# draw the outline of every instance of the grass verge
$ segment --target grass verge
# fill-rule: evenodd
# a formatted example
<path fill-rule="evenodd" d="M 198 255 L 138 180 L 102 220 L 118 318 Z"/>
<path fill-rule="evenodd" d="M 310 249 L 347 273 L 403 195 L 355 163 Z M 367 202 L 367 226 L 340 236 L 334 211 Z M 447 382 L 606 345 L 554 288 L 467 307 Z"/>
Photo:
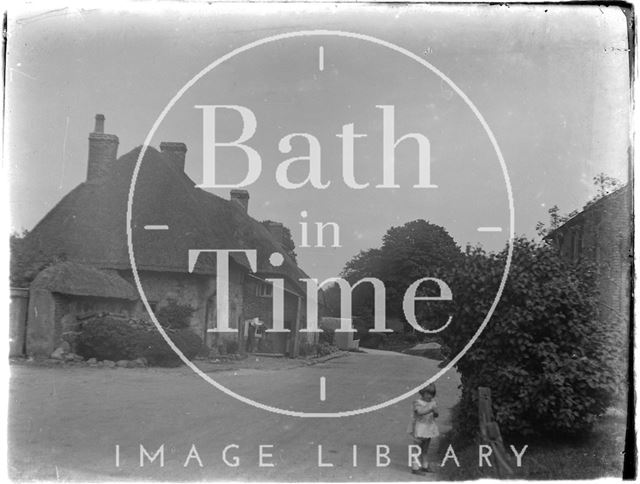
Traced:
<path fill-rule="evenodd" d="M 509 447 L 512 443 L 519 452 L 524 445 L 528 445 L 520 468 L 515 467 L 515 458 L 510 459 L 514 470 L 512 479 L 551 480 L 592 479 L 603 477 L 622 477 L 623 457 L 625 439 L 626 419 L 623 415 L 607 415 L 601 419 L 591 432 L 578 436 L 557 438 L 515 439 L 505 438 L 505 447 L 510 456 L 514 456 Z M 464 447 L 453 442 L 447 433 L 440 442 L 438 454 L 443 458 L 447 449 L 451 443 L 461 466 L 457 468 L 452 458 L 438 471 L 442 480 L 472 480 L 484 478 L 500 478 L 494 468 L 479 467 L 478 444 L 468 444 Z"/>

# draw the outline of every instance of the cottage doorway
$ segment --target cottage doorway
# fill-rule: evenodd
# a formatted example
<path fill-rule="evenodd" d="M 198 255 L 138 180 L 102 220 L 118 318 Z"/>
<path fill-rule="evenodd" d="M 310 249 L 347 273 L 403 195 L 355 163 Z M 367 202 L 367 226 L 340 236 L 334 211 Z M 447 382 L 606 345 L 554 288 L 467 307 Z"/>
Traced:
<path fill-rule="evenodd" d="M 291 332 L 285 333 L 273 333 L 271 336 L 271 352 L 277 354 L 288 354 L 291 336 L 293 329 L 293 325 L 291 320 L 285 319 L 284 324 L 284 328 Z"/>

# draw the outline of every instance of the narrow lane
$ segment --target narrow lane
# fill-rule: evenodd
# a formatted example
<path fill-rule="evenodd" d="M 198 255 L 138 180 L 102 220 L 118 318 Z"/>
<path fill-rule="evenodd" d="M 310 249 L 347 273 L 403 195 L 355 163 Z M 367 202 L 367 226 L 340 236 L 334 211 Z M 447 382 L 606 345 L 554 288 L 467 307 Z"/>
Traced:
<path fill-rule="evenodd" d="M 186 368 L 172 369 L 135 369 L 47 368 L 14 364 L 12 371 L 9 430 L 11 444 L 9 463 L 13 478 L 155 480 L 186 480 L 371 481 L 426 480 L 408 473 L 407 449 L 411 441 L 405 430 L 410 416 L 410 399 L 384 409 L 358 416 L 339 418 L 298 418 L 272 414 L 237 401 L 212 387 Z M 302 411 L 337 411 L 378 403 L 402 393 L 437 371 L 437 362 L 412 356 L 379 351 L 346 356 L 313 366 L 271 371 L 249 370 L 217 372 L 211 376 L 242 394 L 266 403 Z M 459 378 L 453 370 L 437 381 L 441 431 L 449 428 L 451 406 L 457 401 Z M 164 466 L 157 460 L 139 467 L 140 444 L 152 455 L 164 443 Z M 389 466 L 378 467 L 376 460 L 376 445 L 388 446 Z M 320 379 L 326 377 L 326 401 L 320 400 Z M 431 461 L 441 460 L 444 450 L 433 446 Z M 116 444 L 120 449 L 119 467 L 116 467 Z M 228 445 L 227 464 L 221 456 Z M 318 445 L 322 447 L 322 461 L 318 460 Z M 263 466 L 258 462 L 262 444 Z M 202 468 L 191 447 L 196 449 Z M 381 456 L 381 465 L 388 462 Z"/>

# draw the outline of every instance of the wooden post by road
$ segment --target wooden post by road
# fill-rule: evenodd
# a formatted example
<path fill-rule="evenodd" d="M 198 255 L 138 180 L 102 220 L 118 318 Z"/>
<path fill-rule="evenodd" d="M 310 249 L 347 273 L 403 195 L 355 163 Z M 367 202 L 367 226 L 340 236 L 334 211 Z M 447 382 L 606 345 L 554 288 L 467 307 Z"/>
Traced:
<path fill-rule="evenodd" d="M 495 422 L 492 410 L 491 393 L 490 389 L 485 387 L 478 387 L 479 402 L 478 400 L 480 436 L 483 444 L 490 445 L 492 450 L 491 457 L 492 464 L 496 469 L 499 477 L 513 475 L 513 470 L 509 463 L 505 450 L 498 423 Z"/>
<path fill-rule="evenodd" d="M 290 358 L 297 358 L 299 351 L 299 333 L 301 324 L 302 304 L 302 297 L 297 296 L 297 307 L 296 318 L 293 330 L 290 336 L 291 337 L 290 350 L 289 354 Z"/>

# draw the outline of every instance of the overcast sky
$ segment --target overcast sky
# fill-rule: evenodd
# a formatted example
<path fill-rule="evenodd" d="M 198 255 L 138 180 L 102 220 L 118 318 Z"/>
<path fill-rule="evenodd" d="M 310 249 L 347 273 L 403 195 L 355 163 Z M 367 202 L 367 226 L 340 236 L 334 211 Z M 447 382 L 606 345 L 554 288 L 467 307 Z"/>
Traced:
<path fill-rule="evenodd" d="M 29 229 L 86 175 L 87 140 L 96 112 L 106 115 L 106 132 L 119 135 L 121 155 L 141 144 L 165 105 L 187 81 L 223 54 L 264 37 L 301 30 L 326 29 L 367 34 L 418 54 L 450 78 L 474 103 L 491 128 L 502 151 L 511 180 L 515 205 L 515 233 L 534 236 L 536 222 L 548 220 L 547 209 L 557 203 L 564 213 L 581 207 L 594 193 L 592 178 L 601 171 L 626 182 L 629 104 L 625 16 L 616 8 L 550 5 L 537 7 L 298 5 L 186 6 L 149 13 L 142 5 L 134 12 L 66 9 L 9 16 L 6 147 L 10 169 L 12 230 Z M 250 193 L 249 213 L 258 220 L 275 219 L 290 227 L 297 246 L 300 242 L 301 211 L 307 211 L 307 222 L 336 222 L 340 227 L 340 248 L 297 248 L 300 265 L 313 277 L 337 276 L 346 261 L 360 250 L 379 246 L 387 228 L 421 218 L 443 225 L 460 245 L 479 243 L 491 250 L 502 248 L 508 235 L 508 202 L 505 181 L 497 157 L 482 126 L 465 102 L 435 73 L 393 50 L 357 39 L 310 36 L 276 41 L 240 54 L 205 75 L 174 105 L 150 144 L 157 147 L 161 141 L 184 141 L 188 147 L 186 171 L 198 184 L 202 181 L 203 152 L 202 113 L 194 105 L 231 104 L 249 107 L 257 117 L 257 132 L 248 143 L 263 157 L 260 180 L 246 188 Z M 396 138 L 411 132 L 422 133 L 431 143 L 431 179 L 438 189 L 414 189 L 418 174 L 417 151 L 414 141 L 403 142 L 396 151 L 397 189 L 374 188 L 382 180 L 382 111 L 375 105 L 395 105 Z M 290 157 L 305 155 L 306 142 L 295 140 L 290 154 L 280 153 L 278 143 L 284 135 L 302 132 L 313 134 L 321 143 L 322 180 L 332 182 L 327 189 L 285 190 L 274 181 L 276 166 Z M 342 180 L 341 126 L 352 123 L 360 137 L 355 148 L 356 181 L 371 184 L 364 190 L 349 189 Z M 244 177 L 246 162 L 240 150 L 220 151 L 219 176 L 230 183 Z M 241 125 L 237 116 L 221 117 L 219 140 L 232 140 L 240 134 Z M 480 226 L 503 226 L 502 233 L 477 232 Z M 298 168 L 290 176 L 299 181 L 305 174 Z M 228 188 L 212 191 L 228 199 Z M 320 46 L 325 59 L 320 69 Z"/>

